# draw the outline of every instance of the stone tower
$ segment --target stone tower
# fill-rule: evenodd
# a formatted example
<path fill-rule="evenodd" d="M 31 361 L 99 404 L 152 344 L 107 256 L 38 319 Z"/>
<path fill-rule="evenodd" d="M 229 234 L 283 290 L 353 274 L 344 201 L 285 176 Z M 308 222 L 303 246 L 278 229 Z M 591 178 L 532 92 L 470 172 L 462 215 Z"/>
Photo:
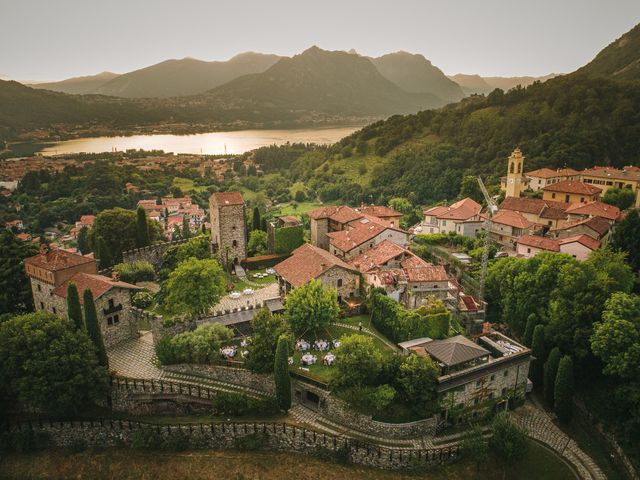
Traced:
<path fill-rule="evenodd" d="M 521 193 L 526 187 L 526 178 L 524 175 L 524 158 L 525 158 L 519 148 L 516 148 L 508 159 L 508 167 L 506 185 L 506 197 L 519 197 Z"/>
<path fill-rule="evenodd" d="M 236 264 L 247 257 L 247 239 L 245 209 L 245 202 L 240 192 L 218 192 L 211 195 L 209 202 L 210 211 L 211 233 L 212 251 L 219 256 L 224 265 L 231 263 Z"/>

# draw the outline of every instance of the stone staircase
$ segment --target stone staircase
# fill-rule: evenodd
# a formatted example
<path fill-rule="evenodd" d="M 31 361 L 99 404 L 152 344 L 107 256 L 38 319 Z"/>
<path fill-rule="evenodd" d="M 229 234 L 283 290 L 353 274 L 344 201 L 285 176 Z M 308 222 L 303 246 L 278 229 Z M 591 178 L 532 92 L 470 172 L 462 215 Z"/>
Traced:
<path fill-rule="evenodd" d="M 273 395 L 263 391 L 239 385 L 213 379 L 193 374 L 174 372 L 164 370 L 161 379 L 183 384 L 188 385 L 204 387 L 214 390 L 227 393 L 232 393 L 245 395 L 257 399 L 268 397 L 272 397 Z"/>

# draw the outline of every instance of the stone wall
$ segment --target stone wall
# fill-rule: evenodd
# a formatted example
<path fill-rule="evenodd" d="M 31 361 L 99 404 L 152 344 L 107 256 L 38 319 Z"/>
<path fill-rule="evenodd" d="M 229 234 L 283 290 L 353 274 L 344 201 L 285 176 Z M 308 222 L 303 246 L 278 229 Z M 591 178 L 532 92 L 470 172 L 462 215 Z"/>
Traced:
<path fill-rule="evenodd" d="M 217 365 L 180 364 L 165 366 L 164 369 L 168 371 L 191 374 L 211 378 L 216 380 L 249 388 L 270 394 L 275 394 L 275 384 L 273 375 L 255 373 L 245 368 Z"/>
<path fill-rule="evenodd" d="M 233 262 L 238 263 L 247 257 L 247 241 L 245 204 L 238 205 L 234 204 L 226 205 L 220 205 L 215 202 L 213 195 L 210 200 L 210 210 L 212 249 L 214 253 L 218 254 L 224 265 Z"/>
<path fill-rule="evenodd" d="M 125 263 L 129 263 L 137 261 L 147 261 L 151 263 L 157 271 L 161 267 L 164 253 L 171 247 L 185 242 L 188 240 L 177 240 L 179 241 L 166 242 L 153 245 L 125 251 L 122 254 L 124 264 Z"/>
<path fill-rule="evenodd" d="M 324 218 L 325 219 L 317 219 L 319 220 L 311 219 L 310 222 L 311 238 L 311 242 L 313 245 L 328 251 L 329 249 L 329 239 L 327 235 L 329 227 L 328 226 L 328 219 Z"/>
<path fill-rule="evenodd" d="M 348 270 L 339 266 L 335 266 L 319 276 L 318 278 L 326 288 L 333 288 L 337 290 L 337 294 L 343 301 L 350 297 L 359 296 L 359 287 L 360 273 Z M 340 280 L 342 286 L 338 286 Z"/>
<path fill-rule="evenodd" d="M 457 446 L 429 449 L 412 449 L 385 447 L 284 423 L 232 422 L 160 425 L 126 420 L 94 419 L 69 421 L 48 421 L 44 420 L 2 425 L 2 430 L 13 432 L 29 430 L 45 434 L 51 446 L 60 447 L 70 447 L 81 443 L 89 447 L 116 447 L 131 446 L 136 432 L 144 430 L 162 439 L 167 440 L 177 435 L 188 438 L 191 448 L 226 449 L 242 449 L 242 445 L 250 443 L 261 450 L 300 453 L 336 459 L 344 459 L 356 464 L 385 469 L 411 469 L 441 464 L 454 461 L 459 457 L 460 452 Z"/>

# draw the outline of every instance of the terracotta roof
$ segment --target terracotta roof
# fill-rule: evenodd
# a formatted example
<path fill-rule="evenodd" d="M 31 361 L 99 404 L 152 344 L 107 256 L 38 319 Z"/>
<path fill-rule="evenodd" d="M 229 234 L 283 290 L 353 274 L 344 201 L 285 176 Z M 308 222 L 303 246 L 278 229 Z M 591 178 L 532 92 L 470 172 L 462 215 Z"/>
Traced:
<path fill-rule="evenodd" d="M 580 174 L 580 172 L 574 169 L 570 168 L 563 168 L 557 170 L 558 175 L 563 176 L 576 176 Z"/>
<path fill-rule="evenodd" d="M 53 293 L 61 297 L 66 299 L 67 295 L 67 290 L 69 283 L 74 283 L 77 287 L 80 298 L 80 302 L 83 303 L 83 293 L 86 289 L 90 289 L 94 298 L 97 299 L 112 288 L 120 288 L 140 290 L 143 288 L 125 282 L 115 281 L 106 276 L 95 274 L 77 273 L 68 280 L 54 289 Z"/>
<path fill-rule="evenodd" d="M 93 225 L 94 222 L 96 218 L 96 216 L 92 215 L 84 215 L 80 217 L 80 222 L 84 224 Z"/>
<path fill-rule="evenodd" d="M 524 229 L 529 228 L 535 225 L 535 223 L 528 220 L 520 213 L 508 210 L 500 210 L 495 214 L 494 214 L 491 220 L 492 222 L 509 226 L 516 228 Z"/>
<path fill-rule="evenodd" d="M 425 266 L 410 268 L 403 268 L 408 281 L 413 282 L 441 282 L 449 280 L 445 269 L 442 265 L 423 265 Z"/>
<path fill-rule="evenodd" d="M 438 216 L 443 213 L 447 212 L 449 207 L 445 206 L 437 206 L 426 209 L 423 212 L 424 215 L 434 216 Z"/>
<path fill-rule="evenodd" d="M 330 220 L 343 224 L 348 223 L 363 217 L 363 214 L 352 208 L 347 206 L 342 206 L 337 208 L 337 210 L 329 216 Z"/>
<path fill-rule="evenodd" d="M 291 223 L 300 224 L 301 222 L 299 218 L 295 216 L 290 215 L 286 215 L 284 216 L 278 217 L 280 220 L 286 224 L 287 223 Z"/>
<path fill-rule="evenodd" d="M 385 206 L 371 205 L 363 205 L 356 209 L 365 214 L 372 215 L 380 218 L 391 217 L 397 217 L 402 216 L 402 213 Z"/>
<path fill-rule="evenodd" d="M 576 194 L 593 195 L 602 192 L 602 189 L 589 184 L 578 181 L 570 180 L 566 180 L 557 183 L 545 186 L 544 191 Z"/>
<path fill-rule="evenodd" d="M 556 170 L 554 170 L 545 167 L 545 168 L 538 169 L 530 172 L 525 173 L 525 176 L 535 177 L 547 179 L 552 178 L 559 176 Z"/>
<path fill-rule="evenodd" d="M 212 194 L 211 198 L 213 198 L 214 202 L 219 205 L 244 205 L 244 200 L 241 193 L 233 191 L 235 192 L 217 192 Z"/>
<path fill-rule="evenodd" d="M 328 233 L 327 235 L 330 239 L 330 244 L 343 252 L 347 252 L 359 246 L 372 239 L 381 233 L 387 228 L 375 222 L 365 219 L 365 223 L 355 222 L 347 229 L 335 232 Z"/>
<path fill-rule="evenodd" d="M 310 244 L 304 244 L 293 251 L 290 257 L 274 267 L 278 275 L 279 275 L 294 287 L 298 287 L 303 285 L 316 278 L 323 273 L 334 267 L 340 267 L 356 273 L 357 271 L 351 266 L 325 250 L 314 246 Z"/>
<path fill-rule="evenodd" d="M 438 218 L 456 220 L 467 220 L 479 214 L 482 206 L 470 198 L 465 198 L 447 207 L 444 206 L 440 207 L 434 207 L 425 211 L 425 215 L 437 216 Z"/>
<path fill-rule="evenodd" d="M 400 255 L 414 255 L 412 252 L 388 240 L 384 240 L 366 252 L 357 256 L 350 261 L 349 264 L 358 270 L 363 273 L 386 263 L 390 260 Z"/>
<path fill-rule="evenodd" d="M 16 235 L 17 238 L 22 241 L 28 241 L 31 239 L 31 235 L 27 233 L 20 233 Z"/>
<path fill-rule="evenodd" d="M 575 242 L 577 242 L 583 245 L 592 250 L 598 249 L 601 243 L 597 240 L 589 236 L 584 234 L 580 234 L 562 239 L 559 239 L 559 244 L 563 245 Z"/>
<path fill-rule="evenodd" d="M 566 214 L 591 216 L 596 217 L 602 217 L 611 220 L 616 220 L 620 218 L 621 213 L 618 207 L 597 201 L 593 201 L 585 203 L 575 203 L 569 206 L 566 211 Z"/>
<path fill-rule="evenodd" d="M 566 203 L 533 198 L 517 197 L 506 197 L 499 207 L 502 210 L 508 210 L 537 215 L 542 216 L 551 213 L 556 214 L 556 212 L 563 213 L 570 204 Z M 562 218 L 567 217 L 564 214 Z"/>
<path fill-rule="evenodd" d="M 471 295 L 461 294 L 460 297 L 460 301 L 462 305 L 466 311 L 478 311 L 479 309 L 479 305 Z"/>
<path fill-rule="evenodd" d="M 456 336 L 441 340 L 433 340 L 422 345 L 430 356 L 446 366 L 454 366 L 471 360 L 489 355 L 489 351 L 478 345 L 460 334 Z"/>
<path fill-rule="evenodd" d="M 595 216 L 566 223 L 560 227 L 551 230 L 551 231 L 568 230 L 574 227 L 578 226 L 583 225 L 591 229 L 595 232 L 600 236 L 604 235 L 610 230 L 611 226 L 609 222 L 605 219 L 599 216 Z"/>
<path fill-rule="evenodd" d="M 26 264 L 30 264 L 54 272 L 89 263 L 95 263 L 94 259 L 64 251 L 60 249 L 56 249 L 45 253 L 41 253 L 32 257 L 27 258 L 25 261 Z"/>
<path fill-rule="evenodd" d="M 581 175 L 585 176 L 608 179 L 621 180 L 640 181 L 640 171 L 635 167 L 630 166 L 626 167 L 622 170 L 610 167 L 601 167 L 597 166 L 590 169 L 586 169 L 581 172 Z"/>
<path fill-rule="evenodd" d="M 534 235 L 524 235 L 517 239 L 518 244 L 524 245 L 544 250 L 557 252 L 560 251 L 560 245 L 557 239 L 547 238 L 542 237 Z"/>

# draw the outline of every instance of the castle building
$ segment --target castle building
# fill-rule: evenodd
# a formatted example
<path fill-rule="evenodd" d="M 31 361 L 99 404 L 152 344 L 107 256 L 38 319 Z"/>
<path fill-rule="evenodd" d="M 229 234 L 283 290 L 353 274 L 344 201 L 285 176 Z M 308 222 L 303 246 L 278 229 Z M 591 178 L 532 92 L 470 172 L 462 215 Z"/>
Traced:
<path fill-rule="evenodd" d="M 211 231 L 212 252 L 218 255 L 224 264 L 237 264 L 247 257 L 246 205 L 240 192 L 218 192 L 211 195 L 209 200 Z"/>
<path fill-rule="evenodd" d="M 97 274 L 96 263 L 94 258 L 84 256 L 57 249 L 30 257 L 25 260 L 25 269 L 30 281 L 36 310 L 50 312 L 63 318 L 67 316 L 67 288 L 70 283 L 74 283 L 77 287 L 81 303 L 83 303 L 83 292 L 87 289 L 91 290 L 95 302 L 98 319 L 105 346 L 109 347 L 127 339 L 134 338 L 137 334 L 137 324 L 131 312 L 130 296 L 132 291 L 141 289 L 137 286 L 122 282 Z"/>
<path fill-rule="evenodd" d="M 521 193 L 526 188 L 527 180 L 524 174 L 524 158 L 525 158 L 519 148 L 516 148 L 508 159 L 508 168 L 506 180 L 506 197 L 519 197 Z"/>

